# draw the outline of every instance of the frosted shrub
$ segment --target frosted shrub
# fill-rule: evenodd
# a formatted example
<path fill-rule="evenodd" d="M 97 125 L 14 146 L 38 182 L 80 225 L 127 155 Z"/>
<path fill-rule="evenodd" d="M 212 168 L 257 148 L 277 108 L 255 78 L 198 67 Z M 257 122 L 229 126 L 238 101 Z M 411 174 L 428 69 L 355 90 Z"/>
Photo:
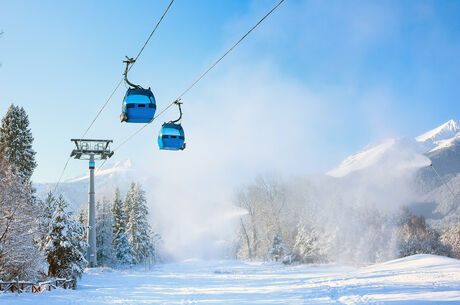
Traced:
<path fill-rule="evenodd" d="M 431 254 L 447 256 L 451 256 L 451 247 L 440 242 L 439 234 L 427 225 L 423 216 L 417 216 L 407 215 L 403 220 L 400 226 L 400 231 L 399 256 L 402 257 L 418 254 Z"/>
<path fill-rule="evenodd" d="M 443 233 L 441 236 L 441 242 L 445 245 L 450 246 L 452 249 L 452 253 L 456 258 L 460 258 L 460 222 L 455 222 L 457 223 L 450 224 L 446 230 L 445 229 Z"/>

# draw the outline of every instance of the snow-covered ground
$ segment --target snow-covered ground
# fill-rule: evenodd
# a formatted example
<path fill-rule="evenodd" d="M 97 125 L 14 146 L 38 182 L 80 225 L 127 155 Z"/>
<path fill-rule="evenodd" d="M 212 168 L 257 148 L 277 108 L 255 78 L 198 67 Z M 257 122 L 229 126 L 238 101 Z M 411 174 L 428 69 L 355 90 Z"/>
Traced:
<path fill-rule="evenodd" d="M 40 294 L 25 294 L 21 295 L 7 294 L 0 295 L 0 304 L 149 304 L 153 303 L 166 304 L 187 304 L 191 303 L 216 304 L 460 304 L 460 260 L 428 255 L 417 255 L 405 258 L 361 268 L 354 268 L 337 265 L 317 265 L 285 266 L 278 264 L 248 263 L 233 261 L 207 262 L 201 261 L 186 261 L 181 263 L 156 265 L 151 271 L 138 270 L 118 271 L 107 269 L 90 269 L 84 275 L 77 290 L 57 290 Z"/>

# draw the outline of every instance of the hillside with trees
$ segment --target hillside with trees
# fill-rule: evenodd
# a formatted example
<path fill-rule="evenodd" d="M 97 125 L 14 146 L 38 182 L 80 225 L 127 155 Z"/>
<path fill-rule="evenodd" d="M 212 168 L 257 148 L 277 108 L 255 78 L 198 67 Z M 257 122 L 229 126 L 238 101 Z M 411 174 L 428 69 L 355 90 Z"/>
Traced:
<path fill-rule="evenodd" d="M 87 265 L 86 252 L 87 217 L 83 208 L 77 215 L 70 207 L 63 195 L 49 192 L 45 198 L 38 198 L 32 186 L 31 177 L 37 165 L 33 148 L 33 138 L 27 114 L 22 107 L 11 105 L 2 120 L 0 131 L 0 281 L 21 280 L 32 281 L 56 278 L 79 279 Z M 139 183 L 132 183 L 123 200 L 117 188 L 113 200 L 104 200 L 97 203 L 97 219 L 96 223 L 97 237 L 98 261 L 100 266 L 110 266 L 116 268 L 124 268 L 144 263 L 153 263 L 160 259 L 157 249 L 159 235 L 152 231 L 147 220 L 148 208 L 144 190 Z"/>

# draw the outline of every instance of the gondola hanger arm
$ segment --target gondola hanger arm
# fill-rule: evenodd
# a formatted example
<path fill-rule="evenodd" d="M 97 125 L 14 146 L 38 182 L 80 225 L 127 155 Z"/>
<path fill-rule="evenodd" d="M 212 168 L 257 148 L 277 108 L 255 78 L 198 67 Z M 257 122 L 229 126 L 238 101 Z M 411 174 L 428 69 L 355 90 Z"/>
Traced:
<path fill-rule="evenodd" d="M 130 69 L 130 65 L 132 66 L 135 62 L 135 60 L 134 59 L 127 56 L 126 57 L 127 60 L 124 60 L 123 63 L 126 63 L 126 67 L 124 73 L 123 72 L 125 82 L 131 87 L 135 89 L 145 89 L 138 85 L 134 84 L 129 81 L 127 77 L 127 75 Z"/>
<path fill-rule="evenodd" d="M 182 102 L 179 101 L 182 99 L 178 98 L 180 99 L 175 100 L 173 103 L 177 105 L 178 105 L 180 114 L 179 118 L 177 120 L 171 121 L 168 123 L 174 124 L 181 121 L 182 117 L 182 113 L 181 106 Z"/>

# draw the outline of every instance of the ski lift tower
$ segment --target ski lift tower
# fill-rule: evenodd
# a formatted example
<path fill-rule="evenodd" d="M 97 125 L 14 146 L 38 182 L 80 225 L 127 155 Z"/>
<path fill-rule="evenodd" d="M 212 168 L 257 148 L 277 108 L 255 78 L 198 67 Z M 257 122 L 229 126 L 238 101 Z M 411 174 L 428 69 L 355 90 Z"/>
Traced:
<path fill-rule="evenodd" d="M 94 178 L 95 160 L 104 160 L 111 157 L 114 153 L 109 147 L 113 140 L 83 139 L 70 139 L 75 143 L 76 147 L 72 152 L 70 156 L 76 159 L 83 160 L 89 160 L 89 167 L 90 173 L 88 197 L 88 226 L 87 243 L 88 241 L 87 258 L 89 267 L 94 267 L 97 265 L 96 244 L 95 210 L 95 201 Z"/>

